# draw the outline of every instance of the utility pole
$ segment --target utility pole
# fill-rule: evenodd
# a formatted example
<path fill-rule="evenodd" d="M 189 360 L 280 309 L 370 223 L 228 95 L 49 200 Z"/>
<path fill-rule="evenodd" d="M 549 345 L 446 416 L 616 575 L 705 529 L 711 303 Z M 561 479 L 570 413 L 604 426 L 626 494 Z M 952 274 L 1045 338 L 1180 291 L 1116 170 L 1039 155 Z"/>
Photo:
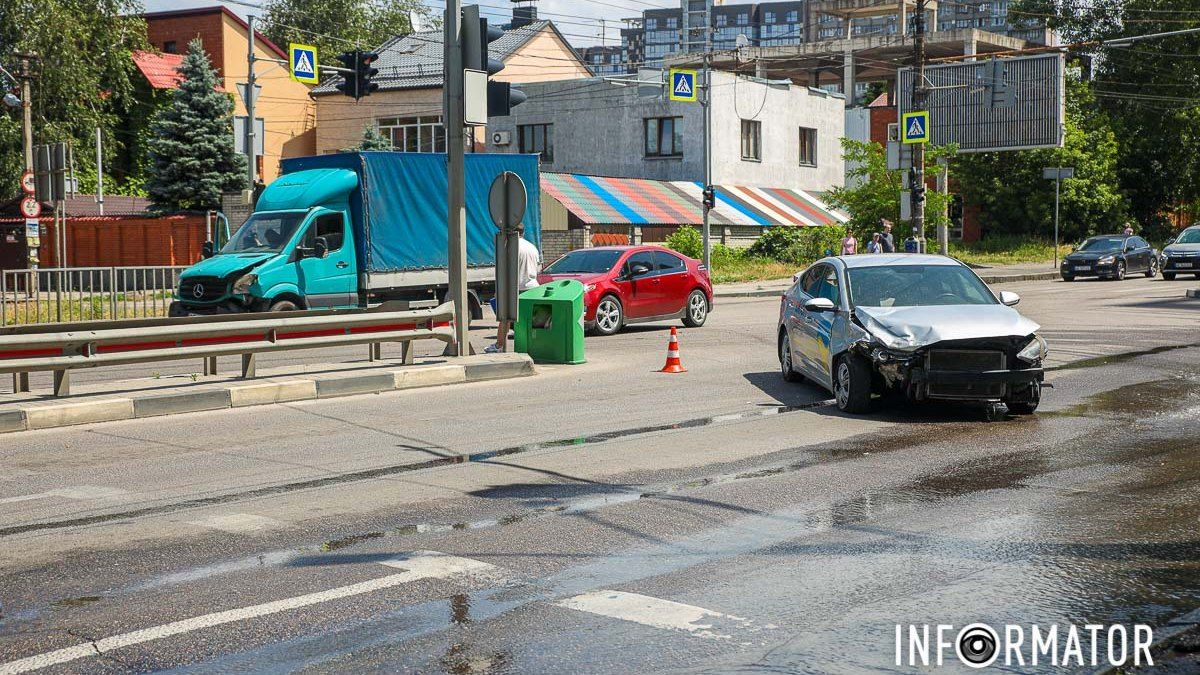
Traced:
<path fill-rule="evenodd" d="M 95 141 L 97 176 L 97 199 L 99 215 L 104 216 L 103 170 L 102 133 L 100 128 L 97 126 Z"/>
<path fill-rule="evenodd" d="M 20 59 L 20 70 L 19 75 L 21 82 L 22 98 L 24 152 L 25 170 L 32 171 L 34 167 L 33 151 L 31 84 L 32 74 L 31 61 L 36 55 L 27 53 L 18 55 Z"/>
<path fill-rule="evenodd" d="M 248 189 L 254 194 L 256 180 L 255 127 L 255 86 L 256 82 L 254 42 L 256 16 L 250 14 L 247 18 L 248 28 L 248 45 L 247 54 L 248 64 L 247 85 L 245 94 L 245 105 L 247 112 L 247 118 L 245 126 L 245 150 L 248 162 Z"/>
<path fill-rule="evenodd" d="M 925 143 L 915 143 L 912 152 L 912 175 L 913 183 L 910 187 L 913 235 L 917 242 L 919 252 L 924 252 L 925 201 L 924 184 Z M 914 18 L 914 52 L 915 70 L 912 93 L 912 111 L 925 111 L 928 92 L 925 81 L 925 16 L 926 0 L 917 0 Z"/>
<path fill-rule="evenodd" d="M 468 356 L 471 351 L 469 340 L 469 316 L 467 303 L 466 260 L 465 156 L 464 143 L 463 59 L 461 39 L 462 12 L 460 0 L 447 0 L 444 19 L 444 116 L 447 139 L 447 163 L 448 267 L 449 276 L 448 298 L 454 305 L 454 351 L 456 356 Z"/>
<path fill-rule="evenodd" d="M 948 254 L 949 224 L 948 204 L 944 198 L 937 231 L 937 238 L 940 254 L 944 256 Z M 945 197 L 948 193 L 948 159 L 943 157 L 937 160 L 938 166 L 938 171 L 936 179 L 936 186 L 938 193 Z"/>
<path fill-rule="evenodd" d="M 712 0 L 705 0 L 704 10 L 689 10 L 690 3 L 684 2 L 684 8 L 682 34 L 685 52 L 691 52 L 693 45 L 700 45 L 703 49 L 702 88 L 703 96 L 699 99 L 703 109 L 703 132 L 704 190 L 707 194 L 712 183 L 711 131 L 712 97 L 711 67 L 712 49 Z M 702 202 L 702 263 L 711 270 L 711 254 L 710 199 L 715 206 L 715 190 L 711 198 L 707 198 Z M 694 39 L 698 26 L 694 15 L 701 15 L 702 26 L 698 29 L 703 31 L 701 40 Z"/>

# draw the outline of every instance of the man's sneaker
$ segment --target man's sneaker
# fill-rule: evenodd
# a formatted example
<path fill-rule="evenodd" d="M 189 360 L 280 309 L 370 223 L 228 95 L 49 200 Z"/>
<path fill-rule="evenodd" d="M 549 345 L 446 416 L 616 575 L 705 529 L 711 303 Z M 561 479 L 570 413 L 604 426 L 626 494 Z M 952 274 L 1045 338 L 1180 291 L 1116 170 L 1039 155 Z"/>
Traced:
<path fill-rule="evenodd" d="M 484 353 L 487 354 L 501 353 L 501 348 L 496 344 L 492 344 L 484 349 Z"/>

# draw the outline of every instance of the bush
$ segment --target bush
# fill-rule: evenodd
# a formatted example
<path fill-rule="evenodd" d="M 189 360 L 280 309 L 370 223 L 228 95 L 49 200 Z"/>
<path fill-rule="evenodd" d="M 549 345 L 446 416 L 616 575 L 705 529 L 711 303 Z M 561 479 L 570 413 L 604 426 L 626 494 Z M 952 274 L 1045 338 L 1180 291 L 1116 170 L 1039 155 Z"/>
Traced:
<path fill-rule="evenodd" d="M 824 256 L 827 251 L 839 252 L 846 229 L 840 226 L 800 227 L 776 226 L 766 229 L 763 234 L 746 252 L 751 256 L 768 258 L 781 262 L 802 265 Z"/>
<path fill-rule="evenodd" d="M 695 228 L 688 226 L 682 226 L 666 238 L 665 245 L 669 248 L 682 254 L 697 259 L 702 258 L 703 250 L 703 243 L 701 233 Z"/>

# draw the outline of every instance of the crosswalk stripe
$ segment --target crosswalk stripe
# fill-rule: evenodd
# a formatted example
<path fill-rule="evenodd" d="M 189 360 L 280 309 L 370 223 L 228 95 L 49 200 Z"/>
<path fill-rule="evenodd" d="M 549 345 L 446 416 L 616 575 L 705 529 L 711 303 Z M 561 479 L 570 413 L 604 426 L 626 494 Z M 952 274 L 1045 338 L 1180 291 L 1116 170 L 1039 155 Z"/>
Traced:
<path fill-rule="evenodd" d="M 741 629 L 757 630 L 751 620 L 698 607 L 639 594 L 612 590 L 597 590 L 555 601 L 555 605 L 567 608 L 658 628 L 683 631 L 698 637 L 725 639 L 732 637 L 730 633 L 722 632 L 731 626 Z M 766 625 L 767 630 L 776 626 Z"/>

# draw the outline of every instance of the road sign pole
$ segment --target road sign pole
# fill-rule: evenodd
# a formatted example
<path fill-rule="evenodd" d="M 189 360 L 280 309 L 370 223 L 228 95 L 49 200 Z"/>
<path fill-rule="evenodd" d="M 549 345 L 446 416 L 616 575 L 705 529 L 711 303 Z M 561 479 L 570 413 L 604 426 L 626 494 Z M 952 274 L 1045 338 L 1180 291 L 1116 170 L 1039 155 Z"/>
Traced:
<path fill-rule="evenodd" d="M 924 82 L 925 72 L 925 0 L 917 0 L 913 21 L 915 30 L 914 49 L 915 72 L 912 94 L 912 111 L 925 111 L 927 90 Z M 925 201 L 924 196 L 924 160 L 925 154 L 924 143 L 919 143 L 913 148 L 912 157 L 913 184 L 912 223 L 913 234 L 917 241 L 919 252 L 924 252 Z M 847 92 L 847 97 L 852 97 L 854 92 Z M 925 131 L 927 136 L 930 132 L 927 124 Z"/>
<path fill-rule="evenodd" d="M 712 54 L 711 43 L 711 10 L 712 0 L 707 0 L 704 22 L 705 45 L 703 76 L 704 83 L 703 102 L 703 118 L 704 128 L 703 132 L 704 152 L 704 185 L 708 188 L 712 183 L 711 124 L 712 106 L 711 59 Z M 707 205 L 702 205 L 702 223 L 703 263 L 712 275 L 711 260 L 711 244 L 710 209 Z"/>
<path fill-rule="evenodd" d="M 21 54 L 21 68 L 19 73 L 21 82 L 22 98 L 23 132 L 25 171 L 32 171 L 34 167 L 33 152 L 31 85 L 32 74 L 30 64 L 32 54 Z"/>
<path fill-rule="evenodd" d="M 1055 185 L 1056 183 L 1055 209 L 1054 228 L 1054 269 L 1058 269 L 1059 233 L 1060 188 L 1061 186 L 1061 171 L 1056 173 Z"/>
<path fill-rule="evenodd" d="M 465 160 L 463 114 L 463 58 L 461 41 L 461 0 L 447 0 L 444 19 L 444 114 L 447 142 L 448 270 L 449 274 L 448 297 L 454 304 L 454 355 L 467 357 L 471 352 L 469 337 L 469 315 L 467 310 L 465 206 Z"/>
<path fill-rule="evenodd" d="M 255 187 L 256 177 L 255 132 L 255 90 L 256 78 L 255 69 L 254 36 L 256 17 L 250 14 L 247 18 L 248 28 L 248 44 L 247 55 L 248 63 L 247 86 L 245 100 L 245 105 L 247 112 L 247 119 L 245 127 L 245 148 L 248 166 L 247 174 L 248 178 L 248 188 L 253 192 Z"/>

